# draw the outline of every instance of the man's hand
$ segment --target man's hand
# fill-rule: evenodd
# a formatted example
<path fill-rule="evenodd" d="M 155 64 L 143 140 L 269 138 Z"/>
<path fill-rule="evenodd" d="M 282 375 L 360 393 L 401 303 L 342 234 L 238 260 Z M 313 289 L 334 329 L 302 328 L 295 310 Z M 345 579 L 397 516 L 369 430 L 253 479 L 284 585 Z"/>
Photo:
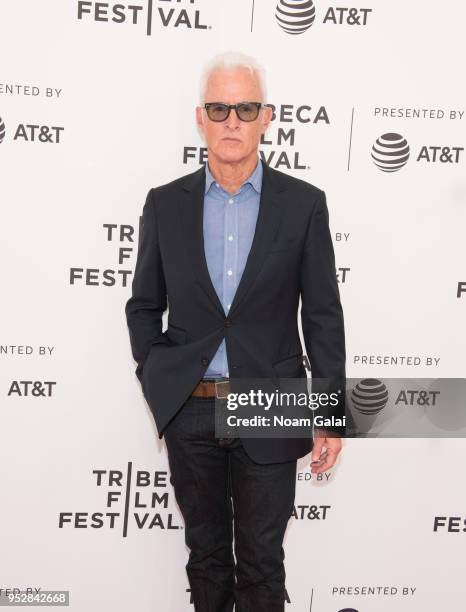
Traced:
<path fill-rule="evenodd" d="M 321 473 L 326 471 L 334 465 L 337 457 L 341 450 L 342 446 L 341 437 L 337 434 L 320 429 L 314 429 L 314 444 L 311 456 L 311 473 Z"/>

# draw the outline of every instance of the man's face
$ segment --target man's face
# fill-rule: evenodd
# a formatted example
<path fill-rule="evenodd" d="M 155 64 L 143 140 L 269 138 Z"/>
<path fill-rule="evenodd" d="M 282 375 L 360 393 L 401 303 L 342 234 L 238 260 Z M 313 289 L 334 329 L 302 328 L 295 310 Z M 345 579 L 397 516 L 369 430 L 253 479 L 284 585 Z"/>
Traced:
<path fill-rule="evenodd" d="M 231 108 L 229 116 L 225 121 L 216 122 L 209 119 L 205 110 L 198 106 L 196 110 L 196 121 L 204 136 L 210 156 L 212 154 L 224 163 L 237 163 L 252 155 L 256 156 L 261 136 L 269 125 L 273 110 L 267 107 L 260 110 L 256 120 L 248 122 L 241 121 L 237 116 L 235 110 Z M 205 97 L 205 102 L 223 102 L 229 104 L 247 101 L 252 102 L 263 102 L 257 80 L 247 69 L 238 68 L 227 70 L 217 70 L 212 73 L 208 81 Z"/>

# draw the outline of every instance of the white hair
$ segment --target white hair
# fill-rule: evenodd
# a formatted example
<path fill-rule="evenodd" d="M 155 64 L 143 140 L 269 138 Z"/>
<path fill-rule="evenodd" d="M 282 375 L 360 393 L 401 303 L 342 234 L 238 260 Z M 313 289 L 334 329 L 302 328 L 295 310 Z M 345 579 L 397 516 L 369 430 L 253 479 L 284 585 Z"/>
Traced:
<path fill-rule="evenodd" d="M 266 103 L 266 93 L 265 70 L 253 57 L 239 52 L 227 51 L 214 56 L 204 67 L 201 75 L 200 84 L 200 105 L 204 104 L 208 81 L 212 73 L 217 70 L 231 70 L 237 68 L 241 68 L 248 69 L 252 75 L 256 77 L 258 83 L 262 98 L 261 102 Z"/>

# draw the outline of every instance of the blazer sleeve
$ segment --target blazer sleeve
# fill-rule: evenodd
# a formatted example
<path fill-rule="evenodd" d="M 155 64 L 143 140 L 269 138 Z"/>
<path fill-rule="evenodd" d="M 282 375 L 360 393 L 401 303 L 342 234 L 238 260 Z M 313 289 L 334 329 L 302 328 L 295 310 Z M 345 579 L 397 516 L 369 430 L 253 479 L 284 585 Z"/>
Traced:
<path fill-rule="evenodd" d="M 303 255 L 301 271 L 301 323 L 306 350 L 311 365 L 312 379 L 318 379 L 312 387 L 312 391 L 340 392 L 338 406 L 317 411 L 324 416 L 342 417 L 345 413 L 346 393 L 346 379 L 345 364 L 346 360 L 344 320 L 336 275 L 335 258 L 329 224 L 329 214 L 324 191 L 319 191 L 307 232 Z M 344 436 L 345 430 L 338 426 L 326 428 Z"/>
<path fill-rule="evenodd" d="M 137 364 L 136 375 L 141 382 L 143 365 L 149 353 L 152 344 L 158 339 L 163 340 L 162 327 L 162 316 L 167 307 L 166 285 L 164 276 L 159 244 L 154 195 L 154 189 L 150 189 L 143 207 L 136 264 L 132 284 L 132 294 L 125 306 L 125 311 L 129 332 L 132 353 Z"/>

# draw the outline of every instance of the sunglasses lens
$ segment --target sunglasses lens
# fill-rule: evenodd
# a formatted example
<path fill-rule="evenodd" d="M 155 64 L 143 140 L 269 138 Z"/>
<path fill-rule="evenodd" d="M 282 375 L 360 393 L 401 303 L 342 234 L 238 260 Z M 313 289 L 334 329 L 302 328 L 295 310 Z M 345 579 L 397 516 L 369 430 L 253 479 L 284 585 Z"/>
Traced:
<path fill-rule="evenodd" d="M 227 106 L 222 104 L 214 104 L 207 107 L 207 114 L 209 118 L 214 121 L 221 121 L 225 120 L 228 114 L 228 110 L 229 110 Z"/>
<path fill-rule="evenodd" d="M 258 106 L 250 103 L 244 103 L 238 105 L 237 109 L 239 118 L 244 121 L 252 121 L 256 119 L 259 111 Z"/>

